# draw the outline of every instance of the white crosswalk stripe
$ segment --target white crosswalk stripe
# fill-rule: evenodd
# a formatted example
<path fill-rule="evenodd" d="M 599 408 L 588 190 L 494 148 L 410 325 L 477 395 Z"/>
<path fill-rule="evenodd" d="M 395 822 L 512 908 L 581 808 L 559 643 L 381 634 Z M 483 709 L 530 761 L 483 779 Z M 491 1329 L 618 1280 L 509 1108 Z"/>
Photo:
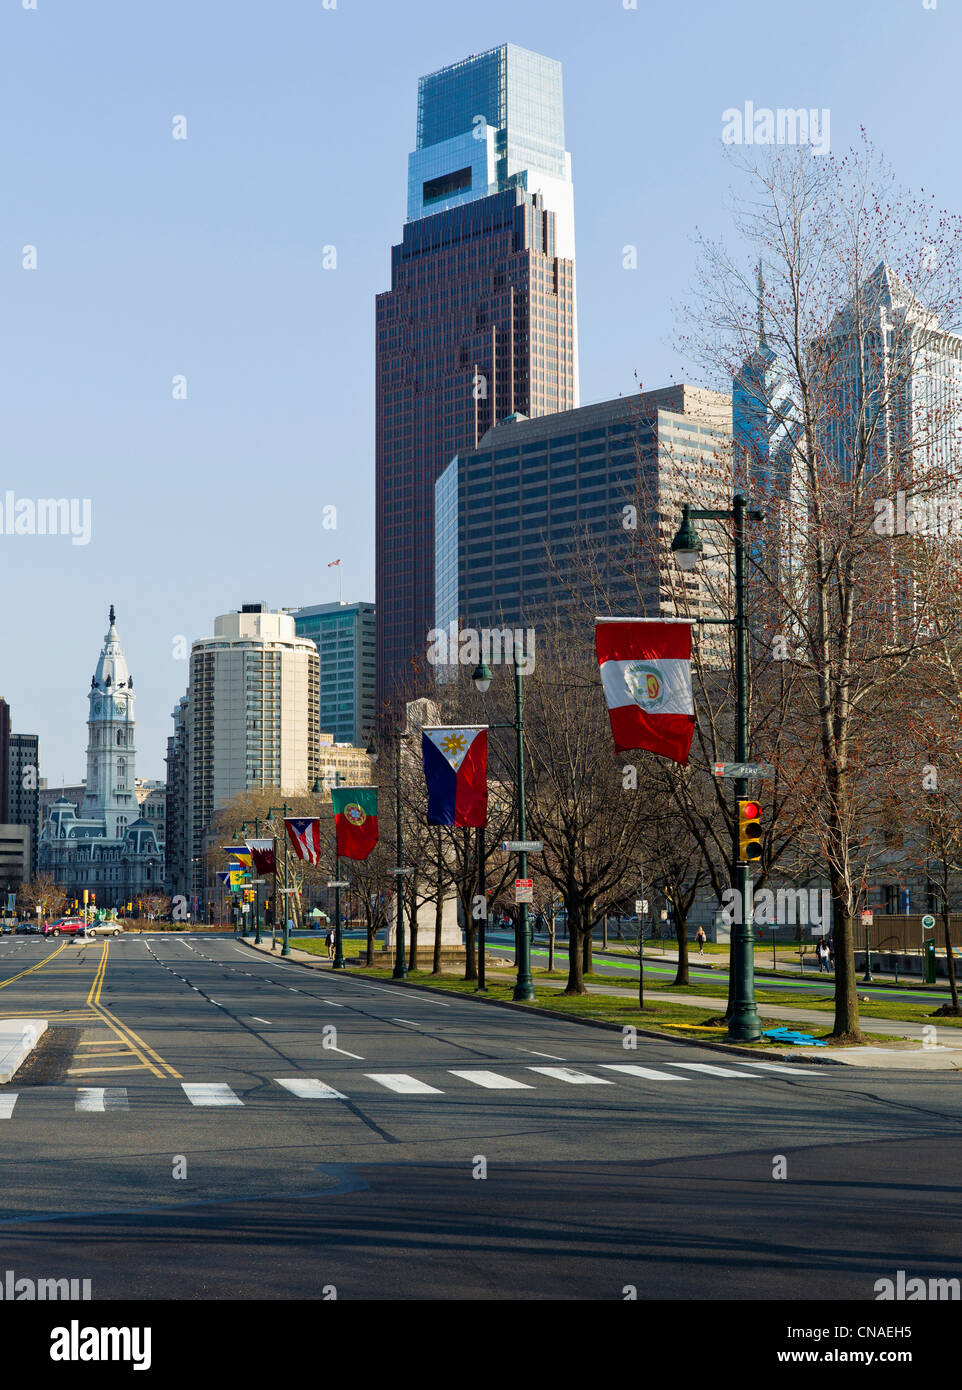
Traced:
<path fill-rule="evenodd" d="M 318 1079 L 317 1078 L 297 1078 L 275 1078 L 276 1083 L 301 1099 L 323 1099 L 327 1098 L 346 1099 L 345 1095 Z"/>
<path fill-rule="evenodd" d="M 664 1080 L 672 1082 L 688 1082 L 691 1078 L 646 1067 L 636 1064 L 601 1064 L 605 1069 L 653 1080 Z"/>
<path fill-rule="evenodd" d="M 458 1070 L 450 1069 L 450 1074 L 466 1080 L 487 1089 L 533 1089 L 529 1084 L 494 1072 L 482 1070 L 478 1071 Z"/>
<path fill-rule="evenodd" d="M 226 1083 L 182 1083 L 182 1088 L 193 1105 L 198 1106 L 242 1106 L 243 1102 Z"/>
<path fill-rule="evenodd" d="M 569 1067 L 528 1067 L 527 1070 L 536 1072 L 572 1084 L 600 1084 L 609 1085 L 614 1083 L 607 1079 L 594 1076 L 587 1073 L 578 1071 Z"/>
<path fill-rule="evenodd" d="M 444 1094 L 440 1090 L 407 1074 L 365 1074 L 372 1080 L 388 1089 L 401 1094 Z"/>
<path fill-rule="evenodd" d="M 18 1093 L 5 1093 L 0 1096 L 0 1119 L 11 1118 L 18 1098 Z"/>
<path fill-rule="evenodd" d="M 792 1065 L 785 1065 L 761 1061 L 745 1061 L 742 1065 L 772 1072 L 792 1075 L 817 1076 L 822 1074 L 821 1069 Z"/>
<path fill-rule="evenodd" d="M 748 1073 L 712 1064 L 698 1063 L 670 1063 L 670 1065 L 714 1076 L 732 1077 L 742 1079 L 760 1079 L 752 1073 Z"/>
<path fill-rule="evenodd" d="M 75 1110 L 81 1112 L 104 1112 L 108 1110 L 129 1110 L 127 1088 L 116 1087 L 114 1088 L 78 1088 L 75 1104 Z"/>

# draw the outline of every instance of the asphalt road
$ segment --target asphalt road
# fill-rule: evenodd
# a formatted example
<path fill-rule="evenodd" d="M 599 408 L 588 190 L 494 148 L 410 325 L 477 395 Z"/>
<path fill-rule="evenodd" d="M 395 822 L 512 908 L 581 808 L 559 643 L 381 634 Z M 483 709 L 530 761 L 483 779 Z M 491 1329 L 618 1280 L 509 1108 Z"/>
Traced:
<path fill-rule="evenodd" d="M 626 1286 L 658 1298 L 873 1298 L 873 1281 L 901 1270 L 933 1278 L 959 1276 L 961 1088 L 956 1073 L 886 1073 L 810 1064 L 770 1071 L 704 1048 L 640 1037 L 633 1050 L 615 1033 L 304 968 L 256 954 L 227 936 L 148 935 L 84 946 L 13 937 L 0 940 L 0 1015 L 49 1017 L 49 1036 L 12 1083 L 0 1088 L 0 1272 L 91 1279 L 95 1298 L 306 1298 L 336 1289 L 338 1298 L 623 1298 Z"/>

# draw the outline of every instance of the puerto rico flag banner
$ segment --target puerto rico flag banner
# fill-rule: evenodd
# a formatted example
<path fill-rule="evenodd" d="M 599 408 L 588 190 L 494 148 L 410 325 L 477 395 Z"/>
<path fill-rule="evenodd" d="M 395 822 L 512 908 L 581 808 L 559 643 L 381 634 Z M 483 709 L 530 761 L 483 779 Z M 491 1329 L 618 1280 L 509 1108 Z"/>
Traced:
<path fill-rule="evenodd" d="M 250 839 L 246 841 L 253 863 L 254 871 L 258 874 L 276 874 L 277 870 L 275 848 L 273 838 L 264 838 L 262 839 Z"/>
<path fill-rule="evenodd" d="M 427 823 L 433 826 L 478 827 L 487 825 L 487 726 L 441 726 L 425 727 L 422 732 L 422 760 L 428 793 Z"/>
<path fill-rule="evenodd" d="M 319 863 L 321 851 L 320 830 L 320 818 L 297 817 L 284 819 L 288 837 L 299 859 L 306 861 L 314 865 Z"/>
<path fill-rule="evenodd" d="M 335 816 L 336 838 L 336 852 L 338 856 L 353 860 L 364 860 L 370 855 L 378 840 L 377 790 L 373 787 L 355 787 L 351 788 L 334 788 L 331 792 Z"/>
<path fill-rule="evenodd" d="M 596 617 L 596 648 L 616 752 L 644 749 L 687 766 L 694 727 L 694 710 L 691 675 L 691 623 L 683 620 Z"/>

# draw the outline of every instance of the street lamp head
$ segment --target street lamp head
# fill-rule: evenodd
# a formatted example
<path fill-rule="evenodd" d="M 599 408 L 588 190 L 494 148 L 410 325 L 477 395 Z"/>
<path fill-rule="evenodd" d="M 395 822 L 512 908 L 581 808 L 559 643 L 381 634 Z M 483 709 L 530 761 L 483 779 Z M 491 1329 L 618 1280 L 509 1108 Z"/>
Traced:
<path fill-rule="evenodd" d="M 702 542 L 690 519 L 688 504 L 684 504 L 681 524 L 671 544 L 671 549 L 682 571 L 692 571 L 697 564 L 702 551 Z"/>
<path fill-rule="evenodd" d="M 312 795 L 317 796 L 323 795 L 325 789 L 319 777 L 317 777 L 312 787 Z"/>
<path fill-rule="evenodd" d="M 482 694 L 486 693 L 490 685 L 493 678 L 492 672 L 485 661 L 481 658 L 472 677 L 476 689 Z"/>
<path fill-rule="evenodd" d="M 370 758 L 372 762 L 377 760 L 378 754 L 378 749 L 374 733 L 372 732 L 366 750 L 366 755 Z"/>

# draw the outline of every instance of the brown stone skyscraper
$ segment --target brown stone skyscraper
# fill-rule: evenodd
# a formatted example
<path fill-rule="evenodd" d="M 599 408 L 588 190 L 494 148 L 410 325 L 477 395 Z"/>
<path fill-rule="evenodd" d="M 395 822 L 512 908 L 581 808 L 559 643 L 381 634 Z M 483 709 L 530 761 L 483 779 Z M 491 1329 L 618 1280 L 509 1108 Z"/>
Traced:
<path fill-rule="evenodd" d="M 570 159 L 564 148 L 560 63 L 507 44 L 420 79 L 417 150 L 409 157 L 408 218 L 401 244 L 393 248 L 391 289 L 376 298 L 376 587 L 378 707 L 406 691 L 413 662 L 424 661 L 427 631 L 434 626 L 434 483 L 459 449 L 474 446 L 487 429 L 511 413 L 538 416 L 578 405 L 573 212 Z"/>

